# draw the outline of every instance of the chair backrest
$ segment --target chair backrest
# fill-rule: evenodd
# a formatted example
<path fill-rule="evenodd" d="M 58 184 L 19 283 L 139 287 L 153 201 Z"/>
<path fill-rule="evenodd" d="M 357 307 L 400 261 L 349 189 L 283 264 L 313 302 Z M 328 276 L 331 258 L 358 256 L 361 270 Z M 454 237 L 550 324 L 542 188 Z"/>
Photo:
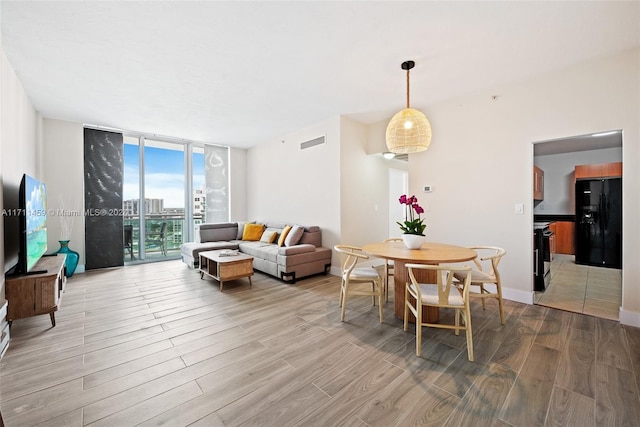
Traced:
<path fill-rule="evenodd" d="M 420 269 L 436 271 L 436 282 L 438 293 L 438 301 L 437 305 L 445 307 L 450 306 L 449 299 L 452 286 L 455 290 L 454 273 L 466 273 L 463 281 L 462 292 L 462 297 L 465 302 L 468 302 L 471 279 L 471 266 L 465 266 L 431 265 L 429 264 L 406 264 L 411 282 L 414 284 L 417 293 L 416 298 L 422 301 L 419 283 L 415 276 L 414 269 Z"/>
<path fill-rule="evenodd" d="M 165 223 L 164 221 L 161 225 L 160 233 L 159 235 L 161 239 L 165 238 L 166 231 L 167 225 L 166 221 Z"/>
<path fill-rule="evenodd" d="M 345 274 L 350 275 L 357 263 L 361 260 L 370 258 L 364 254 L 361 248 L 355 246 L 345 245 L 335 245 L 334 248 L 337 252 L 339 252 L 343 261 L 341 263 L 342 273 Z"/>
<path fill-rule="evenodd" d="M 499 281 L 499 272 L 497 267 L 500 262 L 502 257 L 507 253 L 503 248 L 492 246 L 473 246 L 469 248 L 475 251 L 479 255 L 473 260 L 478 270 L 479 270 L 484 272 L 493 276 Z"/>
<path fill-rule="evenodd" d="M 388 238 L 383 241 L 385 242 L 393 242 L 402 241 L 402 238 L 396 237 L 394 238 Z"/>
<path fill-rule="evenodd" d="M 132 225 L 124 225 L 124 246 L 127 247 L 131 247 L 132 245 Z"/>

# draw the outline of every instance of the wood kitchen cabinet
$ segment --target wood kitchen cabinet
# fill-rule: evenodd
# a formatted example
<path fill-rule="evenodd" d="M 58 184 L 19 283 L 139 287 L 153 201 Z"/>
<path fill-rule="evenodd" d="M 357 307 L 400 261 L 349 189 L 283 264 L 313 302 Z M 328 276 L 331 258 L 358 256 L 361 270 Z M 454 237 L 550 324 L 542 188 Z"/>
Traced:
<path fill-rule="evenodd" d="M 533 192 L 533 199 L 536 201 L 542 201 L 544 198 L 544 171 L 538 167 L 534 165 L 533 172 L 533 181 L 534 185 Z"/>
<path fill-rule="evenodd" d="M 555 253 L 573 255 L 575 254 L 575 223 L 570 221 L 555 221 L 549 225 L 549 229 L 554 232 L 554 241 Z"/>
<path fill-rule="evenodd" d="M 622 162 L 613 162 L 611 163 L 580 165 L 576 165 L 574 169 L 575 179 L 596 178 L 622 177 Z"/>

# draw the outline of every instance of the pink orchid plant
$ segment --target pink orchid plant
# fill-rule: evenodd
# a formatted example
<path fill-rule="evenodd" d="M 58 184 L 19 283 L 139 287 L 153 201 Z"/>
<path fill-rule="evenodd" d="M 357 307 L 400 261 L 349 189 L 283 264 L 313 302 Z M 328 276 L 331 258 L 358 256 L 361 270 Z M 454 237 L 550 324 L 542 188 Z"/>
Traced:
<path fill-rule="evenodd" d="M 397 222 L 397 223 L 404 234 L 420 235 L 424 236 L 423 232 L 426 227 L 424 220 L 420 216 L 420 214 L 424 213 L 424 209 L 418 204 L 417 198 L 413 194 L 410 198 L 406 195 L 402 195 L 399 199 L 400 204 L 406 205 L 406 216 L 403 223 Z M 417 219 L 415 216 L 417 213 Z"/>

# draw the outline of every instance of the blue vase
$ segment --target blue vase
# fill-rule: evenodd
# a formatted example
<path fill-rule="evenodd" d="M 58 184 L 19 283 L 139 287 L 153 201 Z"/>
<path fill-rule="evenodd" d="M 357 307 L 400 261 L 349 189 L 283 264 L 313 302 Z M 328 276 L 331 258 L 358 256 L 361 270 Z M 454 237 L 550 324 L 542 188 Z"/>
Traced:
<path fill-rule="evenodd" d="M 69 240 L 59 240 L 60 248 L 56 253 L 61 253 L 66 255 L 65 263 L 66 271 L 66 277 L 71 277 L 74 273 L 77 267 L 79 259 L 79 253 L 73 250 L 68 247 Z"/>

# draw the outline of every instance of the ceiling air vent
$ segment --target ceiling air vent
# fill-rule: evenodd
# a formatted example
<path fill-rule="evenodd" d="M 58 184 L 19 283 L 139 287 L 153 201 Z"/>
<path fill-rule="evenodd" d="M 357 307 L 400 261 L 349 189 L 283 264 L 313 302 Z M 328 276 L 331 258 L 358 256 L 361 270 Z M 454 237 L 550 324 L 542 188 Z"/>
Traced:
<path fill-rule="evenodd" d="M 325 144 L 326 142 L 326 136 L 322 136 L 308 141 L 302 142 L 300 145 L 301 150 L 307 149 L 318 145 Z"/>

